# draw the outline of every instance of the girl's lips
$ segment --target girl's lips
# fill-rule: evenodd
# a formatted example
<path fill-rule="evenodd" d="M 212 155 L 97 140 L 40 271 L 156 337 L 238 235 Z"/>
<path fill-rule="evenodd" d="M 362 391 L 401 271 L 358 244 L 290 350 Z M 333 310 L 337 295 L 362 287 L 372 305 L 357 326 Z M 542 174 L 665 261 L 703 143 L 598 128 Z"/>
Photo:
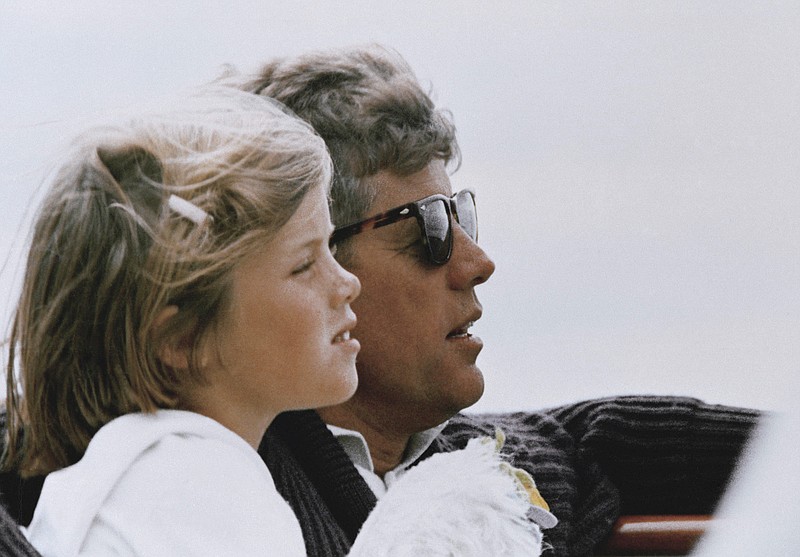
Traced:
<path fill-rule="evenodd" d="M 332 338 L 332 344 L 336 344 L 351 341 L 351 332 L 355 327 L 357 323 L 355 316 L 351 314 L 351 318 L 346 321 L 346 322 L 336 335 Z"/>
<path fill-rule="evenodd" d="M 342 333 L 341 333 L 334 338 L 332 345 L 339 349 L 343 349 L 348 352 L 352 352 L 353 355 L 357 354 L 360 350 L 360 342 L 355 338 L 351 338 L 349 329 Z"/>
<path fill-rule="evenodd" d="M 338 334 L 334 337 L 333 342 L 334 343 L 344 342 L 350 339 L 350 332 L 351 331 L 347 330 L 343 332 Z"/>

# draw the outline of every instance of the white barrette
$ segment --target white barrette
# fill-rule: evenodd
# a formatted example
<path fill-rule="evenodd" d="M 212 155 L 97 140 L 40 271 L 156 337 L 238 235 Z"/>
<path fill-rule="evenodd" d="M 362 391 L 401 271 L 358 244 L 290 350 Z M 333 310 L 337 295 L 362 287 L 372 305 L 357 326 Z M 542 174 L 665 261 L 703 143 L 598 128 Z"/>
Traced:
<path fill-rule="evenodd" d="M 211 218 L 207 212 L 191 202 L 173 194 L 171 194 L 168 199 L 168 205 L 170 209 L 198 225 L 203 224 L 206 220 Z"/>

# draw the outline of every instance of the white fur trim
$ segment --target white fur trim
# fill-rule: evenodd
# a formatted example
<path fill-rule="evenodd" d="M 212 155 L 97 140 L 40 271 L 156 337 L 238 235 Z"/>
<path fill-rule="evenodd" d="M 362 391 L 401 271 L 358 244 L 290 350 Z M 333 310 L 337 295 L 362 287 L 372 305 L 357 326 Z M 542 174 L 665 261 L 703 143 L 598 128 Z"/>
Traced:
<path fill-rule="evenodd" d="M 503 461 L 494 444 L 478 437 L 470 441 L 464 450 L 434 455 L 410 470 L 391 487 L 385 496 L 381 498 L 363 526 L 350 552 L 349 557 L 498 557 L 539 556 L 541 552 L 542 534 L 539 526 L 527 518 L 531 505 L 520 489 L 514 477 L 502 465 Z"/>

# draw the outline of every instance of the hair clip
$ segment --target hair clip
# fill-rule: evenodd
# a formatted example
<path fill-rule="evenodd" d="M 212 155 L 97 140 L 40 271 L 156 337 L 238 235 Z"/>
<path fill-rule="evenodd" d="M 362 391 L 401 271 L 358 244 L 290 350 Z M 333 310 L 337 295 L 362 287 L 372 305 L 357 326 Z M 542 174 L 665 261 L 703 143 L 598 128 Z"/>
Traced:
<path fill-rule="evenodd" d="M 170 209 L 198 225 L 202 224 L 208 219 L 213 220 L 213 218 L 205 211 L 193 203 L 178 196 L 171 194 L 168 199 L 168 205 Z"/>

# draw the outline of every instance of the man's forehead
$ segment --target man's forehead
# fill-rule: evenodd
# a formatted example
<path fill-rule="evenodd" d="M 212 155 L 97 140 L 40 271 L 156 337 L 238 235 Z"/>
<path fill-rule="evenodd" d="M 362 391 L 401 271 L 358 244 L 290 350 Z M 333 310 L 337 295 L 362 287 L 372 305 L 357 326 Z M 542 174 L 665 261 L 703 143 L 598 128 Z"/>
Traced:
<path fill-rule="evenodd" d="M 439 159 L 430 163 L 421 171 L 408 175 L 402 176 L 387 170 L 381 171 L 368 178 L 368 182 L 374 193 L 374 199 L 368 214 L 376 214 L 420 199 L 435 194 L 443 194 L 448 196 L 452 195 L 452 187 L 443 162 Z"/>

